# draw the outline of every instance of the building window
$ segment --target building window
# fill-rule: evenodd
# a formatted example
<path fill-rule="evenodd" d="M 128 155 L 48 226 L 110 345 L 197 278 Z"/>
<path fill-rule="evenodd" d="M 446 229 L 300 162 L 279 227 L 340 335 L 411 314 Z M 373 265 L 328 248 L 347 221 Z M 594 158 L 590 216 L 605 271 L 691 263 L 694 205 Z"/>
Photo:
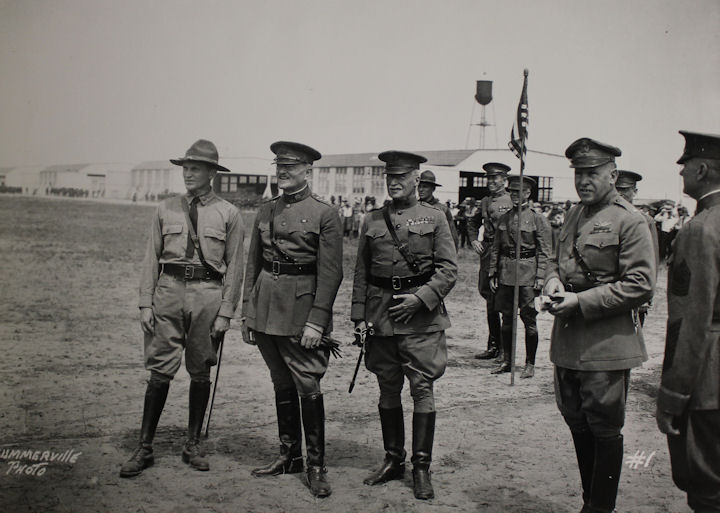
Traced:
<path fill-rule="evenodd" d="M 464 176 L 461 176 L 460 179 L 460 187 L 467 187 L 468 185 L 468 178 Z"/>
<path fill-rule="evenodd" d="M 372 195 L 378 198 L 383 196 L 385 192 L 385 182 L 383 174 L 384 172 L 384 168 L 380 166 L 373 166 L 372 169 Z"/>
<path fill-rule="evenodd" d="M 228 192 L 229 190 L 229 179 L 230 177 L 225 175 L 221 175 L 220 188 L 220 192 Z"/>
<path fill-rule="evenodd" d="M 543 202 L 548 202 L 552 201 L 553 177 L 538 177 L 538 201 Z"/>
<path fill-rule="evenodd" d="M 347 167 L 337 167 L 336 170 L 336 182 L 335 193 L 338 195 L 346 195 L 346 189 Z"/>
<path fill-rule="evenodd" d="M 353 167 L 353 194 L 364 194 L 365 190 L 364 183 L 365 171 L 364 167 Z"/>
<path fill-rule="evenodd" d="M 316 185 L 316 192 L 321 195 L 326 196 L 329 192 L 329 182 L 330 168 L 319 168 L 317 175 L 318 182 Z"/>

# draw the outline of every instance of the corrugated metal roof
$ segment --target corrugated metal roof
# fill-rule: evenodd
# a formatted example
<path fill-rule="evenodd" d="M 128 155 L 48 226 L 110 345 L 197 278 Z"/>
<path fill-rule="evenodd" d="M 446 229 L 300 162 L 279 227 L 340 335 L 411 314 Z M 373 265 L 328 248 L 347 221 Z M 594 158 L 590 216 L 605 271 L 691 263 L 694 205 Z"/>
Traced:
<path fill-rule="evenodd" d="M 510 150 L 502 149 L 475 149 L 453 150 L 420 150 L 412 152 L 425 156 L 428 160 L 427 165 L 438 166 L 456 166 L 476 154 L 496 154 L 500 152 L 508 155 L 511 159 L 515 159 Z M 377 158 L 377 153 L 353 153 L 351 154 L 337 154 L 325 155 L 318 161 L 314 163 L 313 167 L 349 167 L 382 166 L 385 164 Z M 534 153 L 559 157 L 564 156 L 541 152 L 537 152 L 529 149 L 527 153 Z"/>
<path fill-rule="evenodd" d="M 43 171 L 66 172 L 77 172 L 81 169 L 88 166 L 90 164 L 59 164 L 57 165 L 51 165 L 44 168 Z"/>
<path fill-rule="evenodd" d="M 355 154 L 340 154 L 326 155 L 314 163 L 313 167 L 347 167 L 384 166 L 384 163 L 377 158 L 378 153 L 359 153 Z M 425 156 L 428 160 L 428 165 L 447 166 L 455 166 L 473 154 L 476 150 L 428 150 L 424 151 L 412 151 L 415 153 Z"/>

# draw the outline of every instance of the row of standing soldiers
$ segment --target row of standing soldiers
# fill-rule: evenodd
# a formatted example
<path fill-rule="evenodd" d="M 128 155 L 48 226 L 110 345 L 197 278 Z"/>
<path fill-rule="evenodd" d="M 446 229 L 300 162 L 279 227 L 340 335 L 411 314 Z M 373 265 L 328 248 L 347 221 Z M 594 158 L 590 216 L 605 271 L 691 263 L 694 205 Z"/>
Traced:
<path fill-rule="evenodd" d="M 320 153 L 304 144 L 282 141 L 272 144 L 281 195 L 264 204 L 255 217 L 243 282 L 243 228 L 238 210 L 212 192 L 210 185 L 215 173 L 228 170 L 219 164 L 216 147 L 202 139 L 172 163 L 182 166 L 188 194 L 162 202 L 154 218 L 140 286 L 141 325 L 145 334 L 145 365 L 149 372 L 139 446 L 120 471 L 123 478 L 137 475 L 154 462 L 152 442 L 172 378 L 179 368 L 183 351 L 191 379 L 188 430 L 182 457 L 193 468 L 206 471 L 210 466 L 199 439 L 210 391 L 210 371 L 241 295 L 243 340 L 257 346 L 268 367 L 275 392 L 280 451 L 273 461 L 252 471 L 255 477 L 305 471 L 308 488 L 318 498 L 331 495 L 325 464 L 325 411 L 320 382 L 328 366 L 334 300 L 342 279 L 342 227 L 334 207 L 311 194 L 306 177 Z M 647 222 L 615 189 L 617 148 L 583 137 L 567 149 L 581 203 L 569 212 L 556 253 L 550 257 L 543 223 L 523 208 L 528 194 L 519 195 L 520 181 L 510 180 L 511 199 L 503 205 L 493 193 L 482 210 L 497 221 L 482 242 L 480 289 L 504 315 L 503 323 L 487 314 L 493 340 L 507 346 L 508 300 L 515 278 L 513 262 L 520 259 L 521 313 L 529 343 L 525 375 L 531 378 L 538 331 L 533 332 L 527 300 L 541 290 L 553 299 L 548 311 L 556 316 L 551 343 L 557 403 L 573 435 L 583 489 L 583 513 L 613 511 L 623 453 L 622 433 L 630 369 L 647 359 L 636 310 L 653 296 L 657 260 Z M 450 324 L 444 300 L 457 279 L 457 252 L 445 212 L 416 198 L 424 156 L 390 150 L 378 156 L 384 163 L 390 204 L 364 217 L 354 272 L 351 314 L 357 332 L 366 336 L 365 365 L 377 378 L 380 393 L 378 404 L 385 456 L 382 465 L 364 480 L 369 486 L 402 477 L 405 470 L 405 433 L 401 391 L 407 377 L 413 398 L 412 435 L 413 494 L 420 500 L 434 497 L 430 474 L 436 415 L 433 384 L 445 371 L 447 360 L 445 333 Z M 717 275 L 703 299 L 716 305 L 703 324 L 675 329 L 667 341 L 675 356 L 666 357 L 657 422 L 669 418 L 682 443 L 684 459 L 687 476 L 674 475 L 678 484 L 688 490 L 689 500 L 718 504 L 708 488 L 718 484 L 717 459 L 701 467 L 693 463 L 695 438 L 686 436 L 689 424 L 700 421 L 687 412 L 695 407 L 718 409 L 718 369 L 700 372 L 714 394 L 702 399 L 686 374 L 691 371 L 685 343 L 698 350 L 703 343 L 686 340 L 685 328 L 695 335 L 717 321 Z M 713 163 L 711 176 L 717 181 L 720 139 L 686 133 L 685 170 L 699 161 Z M 680 281 L 671 278 L 670 294 L 688 293 L 689 280 L 696 280 L 692 254 L 682 263 Z M 671 319 L 695 314 L 683 303 L 670 313 Z M 717 363 L 717 336 L 704 339 Z M 503 179 L 503 168 L 494 163 L 485 170 Z M 519 255 L 513 245 L 518 222 L 522 236 Z M 718 420 L 713 415 L 702 418 L 704 430 Z M 303 427 L 307 458 L 301 457 Z M 716 205 L 717 189 L 705 203 Z M 496 371 L 507 372 L 505 358 Z M 713 223 L 720 214 L 710 207 Z"/>

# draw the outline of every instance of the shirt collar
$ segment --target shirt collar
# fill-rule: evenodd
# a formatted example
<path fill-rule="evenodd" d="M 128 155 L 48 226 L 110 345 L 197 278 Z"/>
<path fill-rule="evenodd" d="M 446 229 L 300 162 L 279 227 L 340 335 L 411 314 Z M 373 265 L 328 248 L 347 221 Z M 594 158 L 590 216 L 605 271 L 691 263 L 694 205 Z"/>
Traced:
<path fill-rule="evenodd" d="M 307 198 L 311 195 L 311 191 L 307 183 L 302 189 L 294 193 L 290 194 L 283 192 L 282 197 L 285 203 L 295 203 Z"/>
<path fill-rule="evenodd" d="M 209 190 L 201 194 L 196 196 L 189 192 L 185 194 L 189 203 L 196 197 L 199 199 L 200 203 L 204 206 L 206 205 L 216 197 L 216 195 L 211 187 Z"/>

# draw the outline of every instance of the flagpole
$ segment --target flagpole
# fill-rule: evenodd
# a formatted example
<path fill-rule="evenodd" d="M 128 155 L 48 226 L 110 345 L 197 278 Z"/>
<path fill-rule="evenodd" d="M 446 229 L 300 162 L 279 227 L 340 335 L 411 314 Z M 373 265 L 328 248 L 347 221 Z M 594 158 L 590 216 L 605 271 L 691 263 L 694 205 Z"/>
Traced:
<path fill-rule="evenodd" d="M 510 385 L 514 387 L 516 346 L 518 317 L 519 295 L 519 269 L 521 249 L 521 215 L 523 207 L 523 200 L 525 156 L 525 141 L 526 137 L 521 136 L 520 167 L 519 192 L 519 202 L 517 210 L 517 227 L 515 237 L 515 275 L 513 293 L 512 328 L 511 344 L 510 367 Z M 527 84 L 528 70 L 524 69 L 524 76 L 523 91 L 526 91 Z M 519 131 L 523 128 L 518 127 Z"/>

